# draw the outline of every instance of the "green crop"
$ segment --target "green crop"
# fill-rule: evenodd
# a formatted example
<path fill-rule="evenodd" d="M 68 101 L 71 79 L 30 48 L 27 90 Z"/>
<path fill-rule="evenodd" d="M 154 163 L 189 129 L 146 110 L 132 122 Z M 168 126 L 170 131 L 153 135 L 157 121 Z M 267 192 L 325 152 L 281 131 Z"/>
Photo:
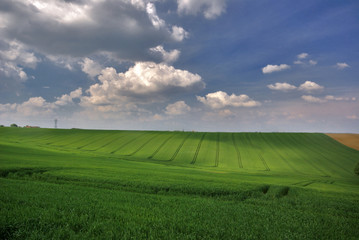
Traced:
<path fill-rule="evenodd" d="M 359 179 L 353 172 L 359 160 L 359 152 L 338 143 L 324 134 L 312 133 L 223 133 L 85 130 L 0 128 L 0 239 L 355 239 L 359 234 Z"/>

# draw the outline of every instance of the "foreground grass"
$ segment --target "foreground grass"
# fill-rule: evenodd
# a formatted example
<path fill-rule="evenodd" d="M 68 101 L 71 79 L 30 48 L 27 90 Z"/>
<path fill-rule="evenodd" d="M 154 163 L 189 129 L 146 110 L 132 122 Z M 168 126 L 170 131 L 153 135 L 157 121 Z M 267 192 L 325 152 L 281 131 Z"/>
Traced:
<path fill-rule="evenodd" d="M 29 141 L 24 134 L 11 134 L 9 132 L 0 136 L 0 239 L 7 239 L 249 239 L 356 239 L 359 234 L 359 178 L 353 174 L 335 174 L 329 177 L 320 175 L 288 172 L 199 166 L 191 164 L 186 165 L 145 159 L 125 158 L 110 154 L 76 150 L 64 147 L 52 147 Z M 69 139 L 63 131 L 63 140 Z M 351 152 L 356 161 L 357 153 Z M 108 132 L 101 132 L 105 137 Z"/>

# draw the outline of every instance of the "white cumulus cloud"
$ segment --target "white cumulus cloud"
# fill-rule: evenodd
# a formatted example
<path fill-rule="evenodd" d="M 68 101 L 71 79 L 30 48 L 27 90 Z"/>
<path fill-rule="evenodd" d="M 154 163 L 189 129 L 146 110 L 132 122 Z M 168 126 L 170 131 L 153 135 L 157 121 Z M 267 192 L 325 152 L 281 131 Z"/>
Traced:
<path fill-rule="evenodd" d="M 309 54 L 307 53 L 302 53 L 297 55 L 297 58 L 294 62 L 294 64 L 299 65 L 313 66 L 317 65 L 318 61 L 311 59 L 309 59 Z"/>
<path fill-rule="evenodd" d="M 159 46 L 152 48 L 150 48 L 150 50 L 152 53 L 160 55 L 163 61 L 164 62 L 169 64 L 175 62 L 179 57 L 181 52 L 179 50 L 175 49 L 169 52 L 166 51 L 163 47 L 164 46 L 159 45 Z"/>
<path fill-rule="evenodd" d="M 25 45 L 20 42 L 16 40 L 8 41 L 0 39 L 0 91 L 16 91 L 29 77 L 25 71 L 24 67 L 34 69 L 41 60 L 35 56 L 35 54 L 28 49 Z"/>
<path fill-rule="evenodd" d="M 8 47 L 7 49 L 1 50 L 0 51 L 0 58 L 4 60 L 5 61 L 15 63 L 13 64 L 18 65 L 31 68 L 35 68 L 38 62 L 40 62 L 40 59 L 35 56 L 34 53 L 29 51 L 24 45 L 19 42 L 15 40 L 13 40 L 7 43 Z"/>
<path fill-rule="evenodd" d="M 340 70 L 342 70 L 346 68 L 349 68 L 350 67 L 347 63 L 343 62 L 342 63 L 338 62 L 336 65 L 336 68 Z"/>
<path fill-rule="evenodd" d="M 320 98 L 309 95 L 303 95 L 301 98 L 304 100 L 308 102 L 315 103 L 322 103 L 327 101 Z"/>
<path fill-rule="evenodd" d="M 311 81 L 306 81 L 306 82 L 300 85 L 298 89 L 304 91 L 310 92 L 313 91 L 321 90 L 325 87 L 319 85 L 319 84 L 316 83 Z"/>
<path fill-rule="evenodd" d="M 271 73 L 273 72 L 282 71 L 290 68 L 290 66 L 286 64 L 281 64 L 279 65 L 268 65 L 262 68 L 262 72 L 265 74 Z"/>
<path fill-rule="evenodd" d="M 73 99 L 77 98 L 79 99 L 82 95 L 82 88 L 79 88 L 71 92 L 69 93 L 71 94 L 65 94 L 60 97 L 56 98 L 57 99 L 54 103 L 54 104 L 60 106 L 64 106 L 73 103 Z"/>
<path fill-rule="evenodd" d="M 278 83 L 267 85 L 268 88 L 272 90 L 287 91 L 296 89 L 297 87 L 293 85 L 289 84 L 285 82 L 283 83 Z"/>
<path fill-rule="evenodd" d="M 168 115 L 182 115 L 190 111 L 191 110 L 190 106 L 189 106 L 183 101 L 177 101 L 176 103 L 170 104 L 166 107 L 165 112 Z"/>
<path fill-rule="evenodd" d="M 88 96 L 84 96 L 82 99 L 83 104 L 102 105 L 113 105 L 122 104 L 125 102 L 141 102 L 143 103 L 159 101 L 174 94 L 177 94 L 189 91 L 196 91 L 204 88 L 204 84 L 200 76 L 189 72 L 185 70 L 175 69 L 174 67 L 163 64 L 158 64 L 151 62 L 138 62 L 126 72 L 118 74 L 114 68 L 106 68 L 102 70 L 101 74 L 98 78 L 100 82 L 93 85 L 87 90 Z"/>
<path fill-rule="evenodd" d="M 302 54 L 298 54 L 297 57 L 299 59 L 304 59 L 308 57 L 310 55 L 307 53 L 300 53 Z"/>
<path fill-rule="evenodd" d="M 189 37 L 189 33 L 186 31 L 181 27 L 174 25 L 176 26 L 172 26 L 172 32 L 171 36 L 175 41 L 180 42 Z"/>
<path fill-rule="evenodd" d="M 309 60 L 309 64 L 314 66 L 315 65 L 318 63 L 317 61 L 313 60 Z"/>
<path fill-rule="evenodd" d="M 147 13 L 150 20 L 151 20 L 152 24 L 156 29 L 161 29 L 159 28 L 165 27 L 165 21 L 158 17 L 157 12 L 155 5 L 152 3 L 147 3 L 146 10 Z"/>
<path fill-rule="evenodd" d="M 253 107 L 261 105 L 260 102 L 253 100 L 248 96 L 244 94 L 240 95 L 237 95 L 233 94 L 229 95 L 225 92 L 221 91 L 217 91 L 217 92 L 207 94 L 205 97 L 197 96 L 197 100 L 210 107 L 214 109 L 223 108 L 228 106 L 237 107 Z"/>
<path fill-rule="evenodd" d="M 219 16 L 224 12 L 225 12 L 226 4 L 226 0 L 177 0 L 178 6 L 178 13 L 183 14 L 190 14 L 195 15 L 200 12 L 203 13 L 204 17 L 208 19 L 213 19 Z"/>
<path fill-rule="evenodd" d="M 84 58 L 83 60 L 78 63 L 82 66 L 81 67 L 82 71 L 88 75 L 89 77 L 93 78 L 100 74 L 101 71 L 103 67 L 100 64 L 89 58 Z"/>
<path fill-rule="evenodd" d="M 53 104 L 46 102 L 45 98 L 39 97 L 32 97 L 27 101 L 17 105 L 16 110 L 17 113 L 19 113 L 24 116 L 38 116 L 45 115 L 53 113 L 54 108 Z"/>

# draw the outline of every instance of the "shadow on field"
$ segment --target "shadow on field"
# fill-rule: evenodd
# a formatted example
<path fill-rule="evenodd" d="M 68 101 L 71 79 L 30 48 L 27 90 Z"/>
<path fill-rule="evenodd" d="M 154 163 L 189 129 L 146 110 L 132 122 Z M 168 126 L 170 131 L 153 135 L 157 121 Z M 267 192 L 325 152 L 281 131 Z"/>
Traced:
<path fill-rule="evenodd" d="M 46 172 L 53 170 L 59 170 L 62 168 L 14 168 L 12 169 L 0 169 L 0 177 L 5 178 L 24 179 L 24 178 L 29 179 L 38 179 L 39 176 Z"/>
<path fill-rule="evenodd" d="M 114 181 L 95 181 L 87 179 L 83 179 L 72 176 L 53 175 L 53 171 L 60 170 L 65 170 L 62 168 L 15 168 L 13 169 L 0 169 L 0 177 L 17 180 L 29 180 L 45 182 L 56 184 L 64 184 L 79 185 L 87 187 L 124 191 L 148 194 L 165 195 L 187 195 L 197 197 L 213 198 L 222 200 L 235 201 L 244 201 L 248 199 L 268 198 L 273 199 L 278 199 L 287 196 L 290 188 L 286 186 L 275 186 L 265 185 L 254 187 L 251 189 L 236 188 L 226 189 L 219 187 L 195 185 L 191 186 L 185 185 L 172 185 L 160 184 L 156 182 L 144 183 L 114 180 Z"/>

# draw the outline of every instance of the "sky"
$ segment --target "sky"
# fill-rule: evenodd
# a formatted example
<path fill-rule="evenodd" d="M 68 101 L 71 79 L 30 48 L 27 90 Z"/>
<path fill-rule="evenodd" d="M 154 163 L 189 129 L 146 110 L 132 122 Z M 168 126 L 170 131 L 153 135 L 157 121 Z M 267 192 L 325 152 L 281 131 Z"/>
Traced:
<path fill-rule="evenodd" d="M 340 1 L 336 0 L 164 0 L 1 0 L 0 8 L 0 124 L 7 126 L 12 123 L 52 128 L 56 118 L 58 128 L 211 131 L 253 132 L 334 132 L 359 133 L 359 2 L 355 0 Z"/>

